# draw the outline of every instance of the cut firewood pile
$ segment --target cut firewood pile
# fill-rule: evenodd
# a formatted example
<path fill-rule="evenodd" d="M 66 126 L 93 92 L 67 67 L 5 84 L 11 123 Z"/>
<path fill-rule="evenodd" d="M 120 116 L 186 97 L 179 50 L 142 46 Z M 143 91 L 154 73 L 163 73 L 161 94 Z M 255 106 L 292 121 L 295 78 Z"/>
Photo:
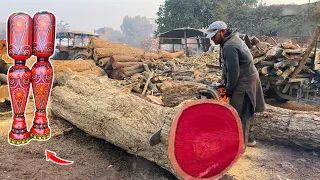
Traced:
<path fill-rule="evenodd" d="M 184 55 L 184 51 L 182 50 L 174 53 L 170 53 L 162 50 L 158 50 L 157 52 L 145 52 L 143 49 L 135 48 L 128 46 L 105 41 L 94 37 L 93 39 L 92 37 L 88 46 L 88 51 L 92 53 L 92 57 L 96 62 L 97 65 L 105 70 L 111 78 L 121 80 L 127 77 L 129 77 L 137 73 L 142 73 L 145 69 L 143 64 L 150 66 L 152 62 L 164 58 L 176 58 L 180 57 Z"/>
<path fill-rule="evenodd" d="M 298 44 L 294 44 L 290 42 L 279 43 L 275 46 L 273 46 L 268 43 L 261 41 L 255 37 L 252 38 L 246 37 L 246 43 L 250 49 L 252 54 L 254 58 L 254 63 L 258 70 L 261 76 L 272 76 L 279 79 L 279 83 L 290 77 L 295 70 L 304 56 L 306 52 L 306 48 L 301 48 Z M 305 65 L 296 77 L 297 78 L 308 78 L 317 73 L 315 72 L 320 69 L 320 57 L 318 52 L 317 54 L 311 53 L 307 59 Z"/>
<path fill-rule="evenodd" d="M 217 63 L 216 55 L 211 53 L 204 53 L 199 56 L 188 58 L 185 57 L 181 58 L 163 58 L 154 61 L 150 60 L 141 61 L 139 57 L 125 55 L 116 55 L 100 60 L 100 62 L 106 60 L 110 69 L 114 67 L 114 70 L 106 70 L 112 82 L 117 86 L 123 88 L 124 91 L 130 93 L 134 93 L 142 97 L 145 97 L 154 103 L 170 107 L 175 106 L 184 100 L 193 97 L 199 87 L 200 87 L 217 82 L 221 75 L 218 62 Z"/>

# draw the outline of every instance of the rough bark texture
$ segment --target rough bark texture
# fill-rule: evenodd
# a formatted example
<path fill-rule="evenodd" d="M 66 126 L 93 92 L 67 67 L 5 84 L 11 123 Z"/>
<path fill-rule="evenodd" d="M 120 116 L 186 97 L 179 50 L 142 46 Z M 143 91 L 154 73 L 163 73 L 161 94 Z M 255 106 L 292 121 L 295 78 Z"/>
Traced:
<path fill-rule="evenodd" d="M 146 59 L 150 59 L 157 60 L 161 58 L 161 56 L 160 55 L 156 53 L 147 52 L 144 54 L 144 58 Z"/>
<path fill-rule="evenodd" d="M 50 61 L 54 69 L 54 73 L 62 72 L 68 70 L 75 72 L 75 74 L 84 75 L 93 74 L 99 76 L 101 76 L 105 74 L 104 70 L 97 66 L 95 62 L 92 60 L 52 60 Z"/>
<path fill-rule="evenodd" d="M 112 65 L 113 69 L 119 69 L 125 67 L 130 67 L 138 64 L 139 66 L 140 62 L 114 62 Z"/>
<path fill-rule="evenodd" d="M 171 172 L 175 173 L 172 168 L 168 156 L 168 147 L 167 140 L 172 119 L 177 112 L 179 108 L 168 108 L 153 104 L 136 96 L 122 92 L 121 90 L 111 85 L 107 78 L 100 78 L 94 77 L 91 79 L 87 77 L 75 76 L 65 81 L 65 86 L 58 86 L 53 89 L 51 99 L 52 103 L 51 107 L 51 111 L 53 115 L 64 119 L 70 122 L 79 128 L 91 135 L 98 138 L 104 139 L 128 151 L 129 152 L 145 158 L 156 163 Z M 162 142 L 154 146 L 149 146 L 149 137 L 162 128 L 161 138 Z"/>
<path fill-rule="evenodd" d="M 178 51 L 179 52 L 170 53 L 166 51 L 162 50 L 158 50 L 158 53 L 161 57 L 166 58 L 176 58 L 180 57 L 184 55 L 184 50 Z"/>
<path fill-rule="evenodd" d="M 101 58 L 108 57 L 115 55 L 128 55 L 137 56 L 141 56 L 145 53 L 144 52 L 142 49 L 126 48 L 95 48 L 93 52 L 93 57 L 96 61 L 97 60 Z"/>
<path fill-rule="evenodd" d="M 115 56 L 111 56 L 110 59 L 111 59 L 110 61 L 111 63 L 118 62 L 141 62 L 143 58 L 143 56 L 136 56 L 120 55 L 113 55 Z"/>
<path fill-rule="evenodd" d="M 297 146 L 305 148 L 305 149 L 320 150 L 320 113 L 316 112 L 306 112 L 289 110 L 277 107 L 267 105 L 267 108 L 265 112 L 256 114 L 255 118 L 254 131 L 255 136 L 259 139 L 270 141 L 275 141 L 284 144 Z"/>

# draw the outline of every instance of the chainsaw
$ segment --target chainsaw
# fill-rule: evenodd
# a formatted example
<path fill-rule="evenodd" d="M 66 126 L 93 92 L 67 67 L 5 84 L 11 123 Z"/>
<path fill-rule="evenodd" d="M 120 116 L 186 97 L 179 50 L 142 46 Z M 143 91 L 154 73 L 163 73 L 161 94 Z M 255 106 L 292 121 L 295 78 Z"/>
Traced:
<path fill-rule="evenodd" d="M 227 103 L 228 101 L 226 94 L 225 84 L 216 83 L 207 86 L 203 88 L 199 88 L 198 90 L 197 99 L 213 99 L 221 101 Z"/>

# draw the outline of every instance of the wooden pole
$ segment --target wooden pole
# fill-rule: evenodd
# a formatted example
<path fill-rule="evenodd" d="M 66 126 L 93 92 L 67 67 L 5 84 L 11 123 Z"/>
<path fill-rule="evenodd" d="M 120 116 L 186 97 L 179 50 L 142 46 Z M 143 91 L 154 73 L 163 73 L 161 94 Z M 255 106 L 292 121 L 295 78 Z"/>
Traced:
<path fill-rule="evenodd" d="M 299 64 L 295 69 L 291 76 L 291 78 L 295 78 L 303 68 L 308 59 L 310 54 L 313 49 L 313 47 L 314 47 L 317 40 L 320 35 L 320 24 L 319 24 L 316 29 L 309 45 L 303 58 L 299 63 Z"/>

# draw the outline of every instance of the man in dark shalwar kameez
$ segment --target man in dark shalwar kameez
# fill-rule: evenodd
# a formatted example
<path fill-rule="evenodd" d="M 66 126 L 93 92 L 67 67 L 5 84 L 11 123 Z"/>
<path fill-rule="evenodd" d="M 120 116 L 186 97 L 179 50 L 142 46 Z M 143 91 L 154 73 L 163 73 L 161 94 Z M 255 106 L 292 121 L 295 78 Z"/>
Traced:
<path fill-rule="evenodd" d="M 220 45 L 220 62 L 222 69 L 222 76 L 221 83 L 225 84 L 227 97 L 229 98 L 229 102 L 237 111 L 241 120 L 244 137 L 245 146 L 255 146 L 256 144 L 252 131 L 254 115 L 255 112 L 263 112 L 265 108 L 265 102 L 261 84 L 258 72 L 253 62 L 253 56 L 244 41 L 239 38 L 239 33 L 235 30 L 228 28 L 225 22 L 220 21 L 216 21 L 209 25 L 207 38 L 210 38 L 215 44 Z"/>

